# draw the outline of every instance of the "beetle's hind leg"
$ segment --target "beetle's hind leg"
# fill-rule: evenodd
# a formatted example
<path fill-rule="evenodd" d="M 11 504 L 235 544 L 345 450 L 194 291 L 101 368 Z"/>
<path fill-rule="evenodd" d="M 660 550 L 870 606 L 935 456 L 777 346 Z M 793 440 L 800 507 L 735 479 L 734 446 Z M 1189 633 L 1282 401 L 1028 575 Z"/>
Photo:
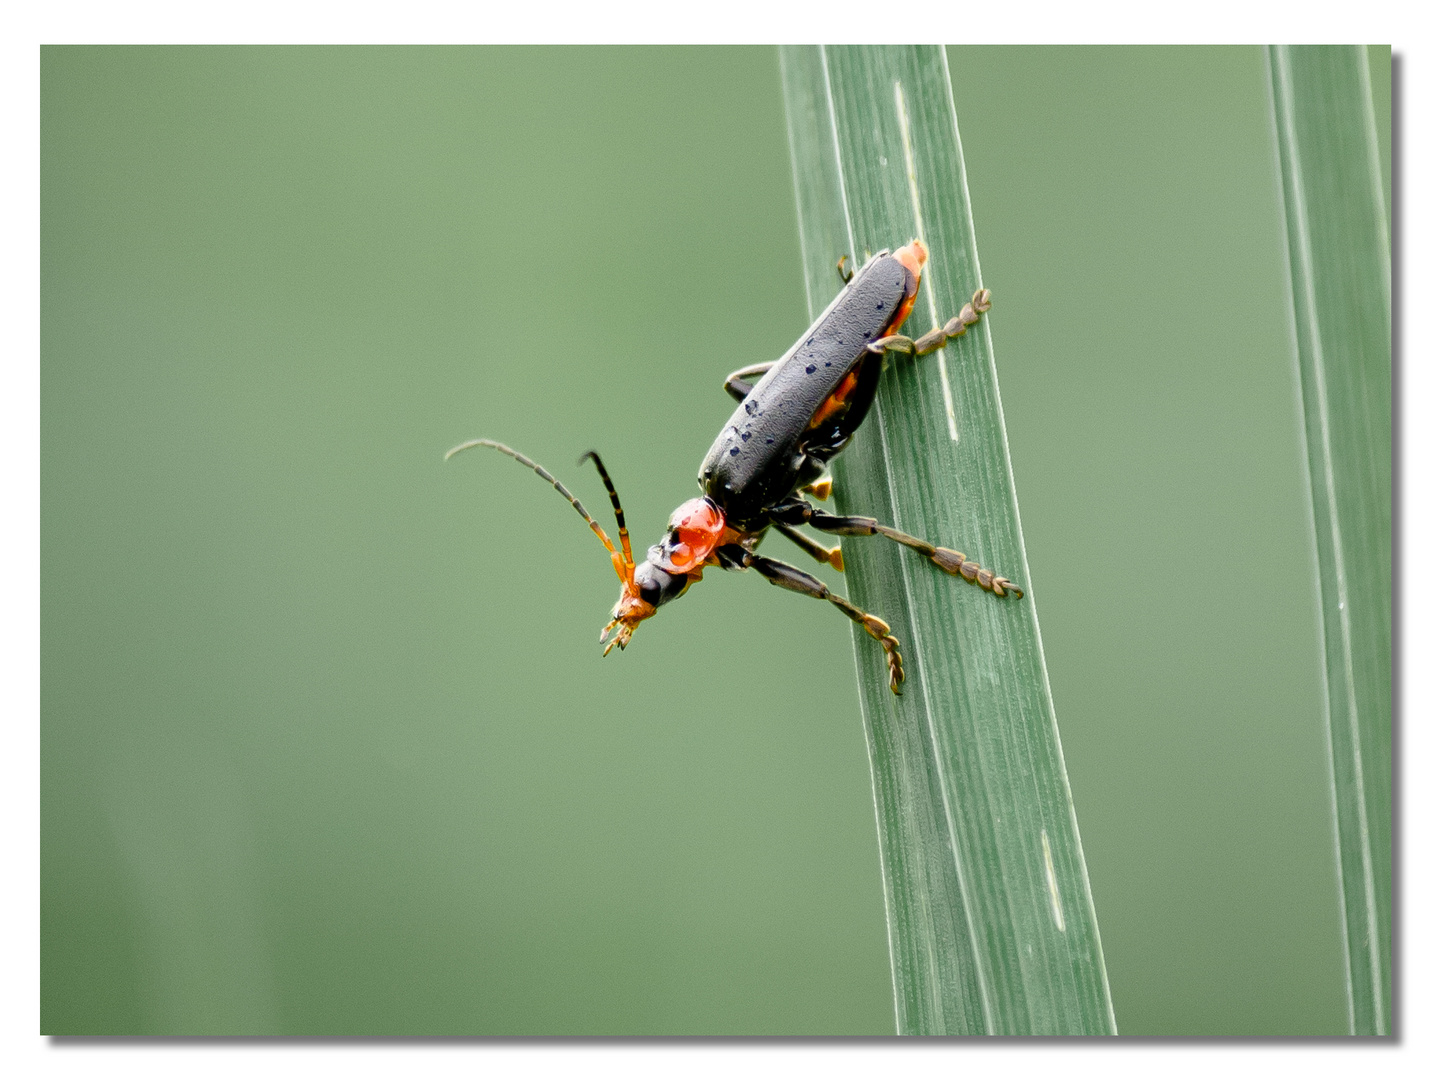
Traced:
<path fill-rule="evenodd" d="M 779 515 L 779 520 L 772 522 L 778 526 L 805 523 L 821 531 L 837 535 L 866 536 L 879 534 L 918 552 L 947 573 L 960 577 L 998 596 L 1012 595 L 1017 599 L 1024 597 L 1023 589 L 1008 579 L 968 559 L 962 552 L 933 545 L 926 541 L 880 523 L 874 518 L 862 516 L 838 516 L 796 500 L 772 512 Z"/>
<path fill-rule="evenodd" d="M 754 387 L 754 380 L 758 381 L 759 376 L 763 375 L 775 365 L 776 361 L 772 361 L 743 368 L 729 374 L 724 382 L 723 389 L 727 392 L 738 402 L 742 402 Z"/>
<path fill-rule="evenodd" d="M 981 314 L 991 309 L 991 297 L 988 289 L 979 289 L 962 309 L 960 313 L 945 324 L 914 340 L 905 335 L 893 334 L 870 343 L 868 347 L 872 352 L 883 353 L 893 352 L 914 356 L 924 356 L 945 346 L 949 340 L 964 334 L 967 329 L 978 321 Z"/>
<path fill-rule="evenodd" d="M 742 565 L 756 570 L 777 586 L 817 599 L 827 600 L 867 631 L 884 648 L 890 680 L 890 689 L 898 695 L 904 677 L 903 664 L 899 651 L 899 641 L 890 632 L 891 628 L 885 621 L 858 608 L 842 597 L 832 592 L 824 583 L 794 566 L 750 552 L 743 552 Z"/>

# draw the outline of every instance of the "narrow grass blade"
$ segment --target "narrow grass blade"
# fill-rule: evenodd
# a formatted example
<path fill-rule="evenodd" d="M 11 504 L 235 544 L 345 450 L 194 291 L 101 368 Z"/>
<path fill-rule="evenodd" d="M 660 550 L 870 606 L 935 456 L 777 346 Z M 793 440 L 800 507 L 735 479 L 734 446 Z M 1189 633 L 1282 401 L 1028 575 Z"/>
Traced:
<path fill-rule="evenodd" d="M 1317 562 L 1337 855 L 1341 878 L 1351 1030 L 1356 1034 L 1388 1034 L 1391 1009 L 1391 693 L 1392 638 L 1391 455 L 1391 300 L 1389 235 L 1366 51 L 1362 46 L 1274 47 L 1268 50 L 1271 96 L 1286 222 L 1289 270 Z"/>
<path fill-rule="evenodd" d="M 1109 1034 L 1115 1027 L 1097 926 L 1051 699 L 1020 527 L 987 318 L 946 350 L 918 361 L 890 363 L 870 417 L 835 467 L 835 501 L 840 512 L 866 514 L 964 553 L 1030 589 L 1024 600 L 1000 599 L 952 578 L 908 550 L 875 538 L 844 543 L 848 593 L 856 603 L 886 618 L 903 642 L 907 676 L 901 698 L 889 693 L 881 650 L 862 633 L 855 636 L 856 662 L 874 786 L 899 1032 L 913 1034 Z M 956 314 L 978 286 L 990 286 L 998 312 L 999 283 L 981 280 L 945 53 L 940 47 L 787 47 L 781 58 L 810 312 L 821 311 L 839 288 L 835 262 L 921 237 L 932 252 L 919 302 L 906 327 L 919 334 Z"/>

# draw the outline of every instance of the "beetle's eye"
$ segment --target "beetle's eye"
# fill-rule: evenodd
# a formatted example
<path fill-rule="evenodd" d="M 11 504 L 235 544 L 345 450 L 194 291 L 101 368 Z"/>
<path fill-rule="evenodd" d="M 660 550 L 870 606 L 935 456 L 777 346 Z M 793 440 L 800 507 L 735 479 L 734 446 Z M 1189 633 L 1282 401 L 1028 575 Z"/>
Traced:
<path fill-rule="evenodd" d="M 654 580 L 648 579 L 637 582 L 641 599 L 654 607 L 658 605 L 662 591 L 660 585 Z"/>

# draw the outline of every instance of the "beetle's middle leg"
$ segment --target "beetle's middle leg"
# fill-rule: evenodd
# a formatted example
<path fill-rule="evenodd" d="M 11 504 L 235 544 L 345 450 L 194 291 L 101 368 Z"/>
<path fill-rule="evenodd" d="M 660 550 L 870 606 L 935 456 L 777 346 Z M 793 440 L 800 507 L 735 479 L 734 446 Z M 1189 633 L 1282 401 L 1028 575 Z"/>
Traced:
<path fill-rule="evenodd" d="M 878 353 L 894 352 L 914 356 L 924 356 L 945 346 L 950 339 L 963 335 L 967 329 L 978 321 L 981 314 L 991 309 L 991 297 L 988 289 L 979 289 L 962 309 L 960 313 L 945 324 L 914 340 L 905 335 L 893 334 L 870 343 L 869 350 Z"/>
<path fill-rule="evenodd" d="M 818 562 L 830 565 L 839 572 L 844 572 L 843 556 L 839 544 L 828 550 L 794 528 L 779 522 L 773 522 L 775 528 Z"/>
<path fill-rule="evenodd" d="M 872 517 L 834 515 L 798 500 L 793 500 L 771 513 L 775 523 L 789 525 L 805 523 L 818 530 L 838 535 L 867 536 L 879 534 L 916 551 L 950 574 L 959 576 L 998 596 L 1013 595 L 1016 599 L 1024 597 L 1023 588 L 970 560 L 961 552 L 948 548 L 938 547 L 916 537 L 880 523 Z"/>
<path fill-rule="evenodd" d="M 794 566 L 750 552 L 743 552 L 741 561 L 743 565 L 756 570 L 777 586 L 815 598 L 829 601 L 870 634 L 885 650 L 892 692 L 899 694 L 904 675 L 898 640 L 890 632 L 891 628 L 884 620 L 863 611 L 829 589 L 824 583 Z"/>

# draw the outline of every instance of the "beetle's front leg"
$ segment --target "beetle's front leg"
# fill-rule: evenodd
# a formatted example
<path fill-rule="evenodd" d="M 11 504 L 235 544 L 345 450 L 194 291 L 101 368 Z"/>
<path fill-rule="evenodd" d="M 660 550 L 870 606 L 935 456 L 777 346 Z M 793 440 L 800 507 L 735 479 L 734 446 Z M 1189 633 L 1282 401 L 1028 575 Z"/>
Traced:
<path fill-rule="evenodd" d="M 885 651 L 892 693 L 899 694 L 904 675 L 898 640 L 891 633 L 888 623 L 859 609 L 844 598 L 832 592 L 824 583 L 794 566 L 750 552 L 745 552 L 742 561 L 743 565 L 756 570 L 775 585 L 810 597 L 829 601 L 870 634 Z"/>
<path fill-rule="evenodd" d="M 821 531 L 838 535 L 867 536 L 879 534 L 916 551 L 950 574 L 958 576 L 998 596 L 1013 595 L 1017 600 L 1025 595 L 1021 587 L 968 559 L 962 552 L 933 545 L 921 539 L 880 523 L 872 517 L 834 515 L 799 500 L 792 500 L 769 511 L 772 520 L 785 525 L 808 524 Z"/>
<path fill-rule="evenodd" d="M 907 336 L 898 334 L 890 335 L 872 342 L 867 348 L 876 353 L 896 352 L 914 356 L 923 356 L 945 346 L 950 339 L 960 336 L 979 320 L 981 314 L 991 309 L 991 297 L 988 289 L 979 289 L 959 313 L 942 327 L 932 330 L 918 339 L 913 340 Z"/>

